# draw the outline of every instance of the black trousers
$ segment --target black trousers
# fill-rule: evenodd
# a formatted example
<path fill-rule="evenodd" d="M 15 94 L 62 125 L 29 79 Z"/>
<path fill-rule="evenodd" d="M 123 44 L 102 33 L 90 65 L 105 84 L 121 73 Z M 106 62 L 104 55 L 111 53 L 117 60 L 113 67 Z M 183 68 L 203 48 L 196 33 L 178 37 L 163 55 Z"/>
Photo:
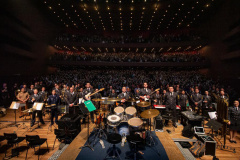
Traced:
<path fill-rule="evenodd" d="M 36 116 L 36 112 L 39 119 L 40 122 L 43 123 L 44 123 L 42 116 L 42 111 L 35 110 L 34 112 L 33 110 L 32 117 L 32 124 L 36 123 L 35 122 Z"/>
<path fill-rule="evenodd" d="M 58 123 L 58 112 L 57 108 L 53 108 L 52 110 L 51 108 L 51 125 L 55 124 L 54 123 L 53 119 L 55 118 L 55 123 Z"/>
<path fill-rule="evenodd" d="M 166 112 L 167 112 L 171 111 L 172 113 L 172 121 L 174 125 L 176 122 L 176 107 L 172 108 L 168 107 L 166 108 Z M 169 121 L 165 122 L 165 123 L 169 123 L 167 122 Z"/>

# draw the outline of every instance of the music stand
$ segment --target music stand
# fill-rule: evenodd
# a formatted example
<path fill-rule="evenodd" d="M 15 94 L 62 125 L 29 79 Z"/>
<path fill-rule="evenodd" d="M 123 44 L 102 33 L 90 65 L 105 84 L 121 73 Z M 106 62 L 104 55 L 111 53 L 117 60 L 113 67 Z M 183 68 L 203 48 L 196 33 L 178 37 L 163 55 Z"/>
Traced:
<path fill-rule="evenodd" d="M 92 150 L 93 152 L 94 150 L 91 146 L 90 142 L 89 141 L 89 133 L 90 135 L 89 130 L 89 125 L 90 121 L 89 116 L 91 114 L 88 114 L 88 132 L 87 130 L 88 133 L 87 144 L 79 148 L 80 149 L 82 149 L 86 147 Z M 87 108 L 88 112 L 89 113 L 97 109 L 95 107 L 93 104 L 90 100 L 87 101 L 84 102 L 84 103 Z M 86 113 L 86 110 L 85 111 Z"/>
<path fill-rule="evenodd" d="M 15 118 L 14 124 L 13 124 L 8 127 L 19 127 L 17 126 L 21 124 L 17 124 L 16 121 L 16 110 L 18 110 L 20 106 L 20 103 L 19 103 L 15 101 L 13 101 L 10 106 L 11 107 L 9 108 L 14 110 Z"/>
<path fill-rule="evenodd" d="M 42 111 L 42 110 L 44 103 L 35 102 L 33 105 L 33 108 L 32 106 L 33 111 L 37 110 L 38 111 Z M 41 128 L 39 124 L 40 119 L 38 119 L 38 124 L 37 122 L 38 126 L 36 128 L 32 128 L 31 132 L 35 130 L 36 129 Z M 32 127 L 28 128 L 31 129 L 31 128 Z"/>

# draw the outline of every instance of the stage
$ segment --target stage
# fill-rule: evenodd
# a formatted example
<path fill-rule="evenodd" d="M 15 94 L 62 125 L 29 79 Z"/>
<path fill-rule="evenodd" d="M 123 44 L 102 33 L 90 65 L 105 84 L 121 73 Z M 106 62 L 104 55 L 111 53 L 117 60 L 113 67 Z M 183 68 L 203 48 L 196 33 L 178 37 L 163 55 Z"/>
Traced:
<path fill-rule="evenodd" d="M 49 152 L 46 151 L 46 144 L 43 144 L 41 148 L 45 151 L 40 156 L 40 160 L 46 160 L 49 158 L 57 151 L 60 144 L 57 140 L 54 151 L 52 149 L 55 137 L 54 132 L 48 132 L 48 127 L 50 123 L 50 119 L 49 115 L 44 116 L 45 125 L 41 125 L 42 129 L 36 129 L 37 132 L 33 131 L 34 132 L 27 132 L 26 133 L 27 129 L 21 129 L 23 128 L 17 130 L 17 127 L 5 127 L 12 123 L 10 121 L 14 122 L 14 114 L 13 110 L 7 110 L 7 115 L 0 118 L 1 127 L 0 131 L 0 135 L 3 135 L 5 133 L 11 133 L 16 132 L 18 136 L 33 135 L 38 135 L 42 138 L 47 138 L 49 148 L 50 148 Z M 183 126 L 179 126 L 174 130 L 172 126 L 164 128 L 164 132 L 156 132 L 156 135 L 161 142 L 165 150 L 169 160 L 183 160 L 184 157 L 173 140 L 175 138 L 186 138 L 180 135 L 183 128 Z M 82 130 L 73 141 L 60 156 L 57 160 L 75 160 L 81 151 L 80 147 L 84 145 L 87 139 L 87 125 L 82 125 Z M 216 152 L 217 157 L 221 160 L 238 160 L 240 157 L 239 152 L 240 154 L 240 138 L 238 134 L 237 139 L 237 144 L 233 144 L 228 141 L 229 136 L 227 136 L 227 145 L 231 146 L 236 148 L 236 154 L 229 151 L 225 151 L 217 149 Z M 0 147 L 0 156 L 1 160 L 4 156 L 4 153 L 7 141 L 5 140 L 0 142 L 1 146 Z M 37 155 L 35 155 L 33 149 L 29 149 L 28 156 L 28 160 L 33 160 L 37 159 Z M 30 125 L 29 116 L 26 121 L 19 117 L 17 112 L 17 122 L 20 124 L 25 121 L 27 127 L 31 126 Z M 26 149 L 19 153 L 19 157 L 11 158 L 16 160 L 25 159 L 26 153 Z M 204 156 L 200 158 L 203 160 L 208 160 L 212 159 L 212 156 Z M 19 144 L 19 146 L 26 146 L 26 141 L 24 141 Z M 92 131 L 95 125 L 91 123 L 90 126 L 90 131 Z M 172 131 L 171 135 L 165 130 L 168 129 Z M 8 155 L 10 155 L 10 148 L 8 151 Z M 101 153 L 104 154 L 106 153 Z"/>

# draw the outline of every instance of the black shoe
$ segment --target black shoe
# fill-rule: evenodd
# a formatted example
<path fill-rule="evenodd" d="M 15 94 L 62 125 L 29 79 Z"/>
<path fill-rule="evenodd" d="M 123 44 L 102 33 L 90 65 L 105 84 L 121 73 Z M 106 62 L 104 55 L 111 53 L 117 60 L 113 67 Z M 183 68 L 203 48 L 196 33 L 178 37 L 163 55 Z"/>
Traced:
<path fill-rule="evenodd" d="M 232 140 L 233 143 L 238 143 L 234 140 Z"/>
<path fill-rule="evenodd" d="M 232 143 L 233 143 L 233 141 L 229 139 L 229 142 Z"/>

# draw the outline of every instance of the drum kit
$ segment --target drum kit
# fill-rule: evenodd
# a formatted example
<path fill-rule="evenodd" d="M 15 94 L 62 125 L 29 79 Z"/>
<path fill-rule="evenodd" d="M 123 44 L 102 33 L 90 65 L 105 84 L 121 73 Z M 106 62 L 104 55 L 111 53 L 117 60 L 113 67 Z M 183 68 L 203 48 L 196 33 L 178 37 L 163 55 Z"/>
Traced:
<path fill-rule="evenodd" d="M 109 130 L 113 129 L 113 132 L 117 132 L 123 137 L 125 137 L 131 133 L 138 134 L 143 138 L 146 139 L 147 144 L 151 145 L 155 145 L 151 133 L 151 119 L 156 117 L 159 115 L 159 111 L 156 109 L 149 109 L 151 104 L 148 102 L 143 101 L 136 104 L 136 106 L 139 107 L 137 110 L 134 106 L 130 106 L 124 109 L 124 107 L 122 106 L 116 106 L 113 111 L 113 113 L 110 113 L 106 118 L 105 132 L 112 132 Z M 107 101 L 114 102 L 118 102 L 122 100 L 118 98 L 117 98 L 108 98 Z M 137 101 L 133 98 L 131 98 L 126 101 L 127 102 L 133 103 Z M 102 102 L 105 100 L 103 99 L 92 99 L 92 101 L 98 102 Z M 144 124 L 144 120 L 147 120 L 148 124 L 147 130 L 145 129 Z M 140 115 L 139 117 L 138 114 L 137 114 L 139 110 L 141 107 L 140 112 L 142 108 L 143 110 Z M 147 142 L 148 140 L 149 138 L 149 142 Z M 98 138 L 101 139 L 101 137 Z M 149 134 L 144 134 L 147 133 Z"/>

